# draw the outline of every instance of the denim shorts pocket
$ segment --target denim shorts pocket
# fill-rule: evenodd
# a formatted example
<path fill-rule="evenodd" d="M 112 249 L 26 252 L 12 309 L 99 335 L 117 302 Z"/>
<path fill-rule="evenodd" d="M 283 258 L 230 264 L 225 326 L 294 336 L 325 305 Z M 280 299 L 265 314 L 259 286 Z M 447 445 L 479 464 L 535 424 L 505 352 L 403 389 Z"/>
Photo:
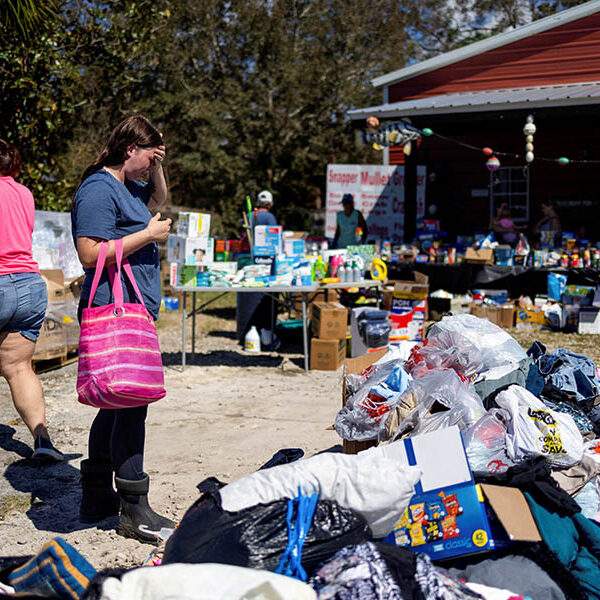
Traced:
<path fill-rule="evenodd" d="M 42 280 L 38 282 L 32 283 L 30 287 L 31 307 L 31 313 L 33 314 L 42 315 L 42 320 L 47 308 L 48 302 L 47 288 L 45 282 Z"/>

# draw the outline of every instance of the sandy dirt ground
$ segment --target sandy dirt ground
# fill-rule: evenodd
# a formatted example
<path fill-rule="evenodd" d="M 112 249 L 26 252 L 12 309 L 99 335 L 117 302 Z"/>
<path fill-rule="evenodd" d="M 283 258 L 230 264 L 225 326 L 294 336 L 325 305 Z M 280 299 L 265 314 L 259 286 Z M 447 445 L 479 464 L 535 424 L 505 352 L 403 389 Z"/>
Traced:
<path fill-rule="evenodd" d="M 309 455 L 341 443 L 335 432 L 329 429 L 341 402 L 341 372 L 303 372 L 299 344 L 291 344 L 292 354 L 246 355 L 236 343 L 231 309 L 217 309 L 199 319 L 195 357 L 187 356 L 188 366 L 182 374 L 180 364 L 181 327 L 179 313 L 168 313 L 159 321 L 168 396 L 148 409 L 145 469 L 151 477 L 150 500 L 153 508 L 177 520 L 199 495 L 195 485 L 212 475 L 227 483 L 253 471 L 264 463 L 278 450 L 285 447 L 300 447 Z M 49 425 L 54 443 L 69 459 L 63 464 L 39 467 L 29 459 L 32 439 L 14 409 L 4 379 L 0 384 L 0 467 L 4 473 L 0 485 L 0 555 L 19 556 L 36 553 L 45 542 L 60 535 L 78 549 L 96 568 L 139 565 L 153 548 L 116 535 L 116 517 L 91 526 L 78 522 L 80 496 L 79 463 L 86 455 L 88 429 L 95 413 L 94 409 L 78 404 L 75 391 L 76 363 L 40 375 L 44 387 Z M 188 341 L 192 330 L 188 323 Z"/>
<path fill-rule="evenodd" d="M 290 340 L 282 354 L 247 355 L 236 345 L 234 311 L 228 305 L 214 308 L 199 318 L 196 334 L 196 356 L 192 358 L 188 351 L 188 368 L 182 373 L 180 366 L 181 327 L 179 313 L 168 313 L 161 318 L 159 329 L 166 372 L 167 397 L 149 408 L 145 470 L 151 475 L 150 499 L 153 507 L 177 520 L 198 496 L 196 484 L 212 475 L 227 483 L 255 470 L 282 447 L 301 447 L 307 456 L 339 444 L 340 440 L 330 428 L 341 402 L 341 372 L 303 372 L 299 340 Z M 30 459 L 30 436 L 14 410 L 6 384 L 0 382 L 0 466 L 4 475 L 0 483 L 0 545 L 2 556 L 31 554 L 37 552 L 44 542 L 59 534 L 72 544 L 97 568 L 139 565 L 151 550 L 151 546 L 122 538 L 116 534 L 116 517 L 92 526 L 80 524 L 77 517 L 80 498 L 79 465 L 86 452 L 88 430 L 95 410 L 77 403 L 75 391 L 76 363 L 41 375 L 45 394 L 49 423 L 55 444 L 69 457 L 64 464 L 38 467 Z M 551 350 L 561 345 L 589 355 L 597 361 L 600 357 L 600 336 L 584 336 L 513 330 L 514 334 L 526 349 L 534 339 L 541 339 Z M 188 322 L 188 341 L 192 333 Z"/>

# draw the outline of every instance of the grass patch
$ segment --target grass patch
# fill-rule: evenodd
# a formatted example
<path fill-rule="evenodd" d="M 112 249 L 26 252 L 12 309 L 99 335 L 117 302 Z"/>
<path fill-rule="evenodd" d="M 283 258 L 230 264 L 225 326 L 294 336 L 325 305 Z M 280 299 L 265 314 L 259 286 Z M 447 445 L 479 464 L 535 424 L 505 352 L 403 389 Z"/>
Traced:
<path fill-rule="evenodd" d="M 7 514 L 13 511 L 24 513 L 30 508 L 31 504 L 28 496 L 20 495 L 9 495 L 0 499 L 0 520 L 4 520 Z"/>

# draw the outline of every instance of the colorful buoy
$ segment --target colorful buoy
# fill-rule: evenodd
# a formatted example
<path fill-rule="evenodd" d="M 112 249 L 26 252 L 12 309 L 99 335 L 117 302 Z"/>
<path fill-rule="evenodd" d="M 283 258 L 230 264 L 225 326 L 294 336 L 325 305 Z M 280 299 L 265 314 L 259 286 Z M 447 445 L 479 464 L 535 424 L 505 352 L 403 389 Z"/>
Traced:
<path fill-rule="evenodd" d="M 498 158 L 496 157 L 490 157 L 486 162 L 486 166 L 490 172 L 494 172 L 500 168 L 500 162 Z"/>
<path fill-rule="evenodd" d="M 493 155 L 493 151 L 492 148 L 488 147 L 484 147 L 482 150 L 484 156 L 489 157 Z"/>
<path fill-rule="evenodd" d="M 570 161 L 569 160 L 567 157 L 559 157 L 557 160 L 558 163 L 562 165 L 568 165 Z"/>
<path fill-rule="evenodd" d="M 428 128 L 424 128 L 423 127 L 422 132 L 424 136 L 429 136 L 433 135 L 433 133 L 432 129 Z"/>
<path fill-rule="evenodd" d="M 372 148 L 377 151 L 379 151 L 383 150 L 383 146 L 375 142 L 375 143 L 372 144 Z"/>

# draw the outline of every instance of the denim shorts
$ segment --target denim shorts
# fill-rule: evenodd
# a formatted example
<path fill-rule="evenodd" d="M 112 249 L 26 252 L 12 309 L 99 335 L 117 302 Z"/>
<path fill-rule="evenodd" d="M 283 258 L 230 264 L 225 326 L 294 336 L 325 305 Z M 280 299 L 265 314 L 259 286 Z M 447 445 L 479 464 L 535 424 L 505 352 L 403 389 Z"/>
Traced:
<path fill-rule="evenodd" d="M 39 335 L 45 316 L 48 301 L 46 285 L 39 273 L 17 273 L 15 274 L 0 275 L 0 331 L 17 332 L 35 343 Z"/>

